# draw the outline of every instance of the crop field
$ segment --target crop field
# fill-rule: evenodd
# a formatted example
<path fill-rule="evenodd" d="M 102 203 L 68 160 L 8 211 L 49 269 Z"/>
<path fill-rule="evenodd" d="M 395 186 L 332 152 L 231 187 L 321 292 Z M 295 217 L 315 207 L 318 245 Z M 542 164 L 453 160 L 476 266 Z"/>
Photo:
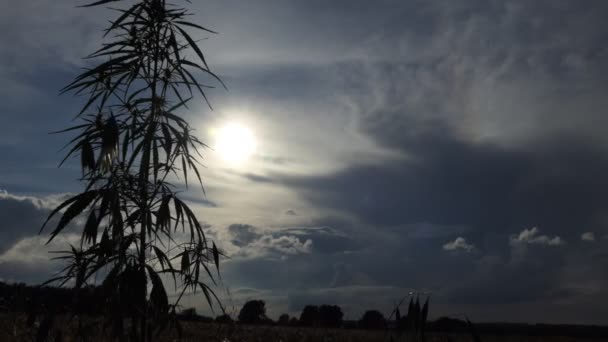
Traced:
<path fill-rule="evenodd" d="M 225 342 L 355 342 L 412 342 L 416 340 L 393 332 L 350 329 L 335 329 L 269 326 L 251 326 L 235 324 L 225 324 L 190 322 L 181 322 L 182 331 L 181 339 L 175 330 L 168 332 L 156 337 L 154 341 L 182 341 L 187 342 L 202 341 Z M 81 326 L 84 335 L 78 335 L 78 324 L 64 317 L 55 321 L 51 330 L 48 341 L 65 342 L 88 341 L 115 341 L 110 337 L 103 335 L 110 330 L 94 322 L 90 322 Z M 0 316 L 0 341 L 6 342 L 37 341 L 37 331 L 43 323 L 39 322 L 32 324 L 28 323 L 24 314 L 18 317 L 6 315 Z M 603 339 L 584 339 L 571 337 L 549 336 L 500 336 L 486 335 L 481 337 L 481 341 L 488 342 L 573 342 L 578 341 L 599 342 Z M 426 342 L 457 342 L 474 341 L 473 336 L 466 334 L 447 334 L 430 332 L 426 336 Z"/>
<path fill-rule="evenodd" d="M 404 342 L 415 341 L 404 335 L 393 334 L 382 331 L 371 331 L 351 329 L 331 329 L 313 328 L 279 327 L 237 326 L 229 327 L 195 323 L 186 325 L 184 330 L 183 341 L 208 341 L 261 342 L 270 341 L 277 342 L 281 341 L 308 342 L 382 342 L 387 341 Z M 563 337 L 515 336 L 481 336 L 481 340 L 485 342 L 543 342 L 547 341 L 568 342 L 582 341 L 580 338 Z M 457 342 L 474 341 L 469 334 L 444 334 L 428 333 L 427 342 L 445 342 L 450 341 Z M 603 340 L 597 339 L 588 339 L 584 341 L 598 342 Z"/>

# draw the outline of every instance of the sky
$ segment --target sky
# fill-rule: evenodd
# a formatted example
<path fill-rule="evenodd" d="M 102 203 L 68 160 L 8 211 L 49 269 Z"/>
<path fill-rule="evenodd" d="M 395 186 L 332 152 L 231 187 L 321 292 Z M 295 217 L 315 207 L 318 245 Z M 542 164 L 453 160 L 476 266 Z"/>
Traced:
<path fill-rule="evenodd" d="M 218 290 L 227 307 L 237 311 L 246 300 L 263 298 L 273 319 L 283 312 L 297 315 L 305 304 L 340 304 L 347 319 L 358 319 L 367 308 L 390 313 L 394 304 L 410 292 L 431 293 L 431 316 L 469 317 L 474 321 L 493 321 L 607 324 L 608 278 L 608 117 L 605 113 L 608 103 L 608 3 L 602 0 L 504 0 L 434 1 L 206 0 L 187 5 L 196 14 L 191 20 L 219 32 L 216 36 L 194 32 L 211 67 L 226 83 L 229 90 L 215 89 L 208 93 L 213 111 L 201 99 L 183 114 L 212 149 L 203 150 L 205 194 L 194 186 L 182 195 L 194 208 L 207 233 L 230 258 L 221 263 L 223 285 Z M 67 195 L 81 191 L 77 159 L 57 168 L 69 135 L 47 134 L 70 125 L 84 99 L 57 93 L 87 65 L 82 58 L 101 44 L 101 31 L 116 14 L 108 10 L 75 8 L 79 1 L 25 1 L 0 3 L 0 280 L 38 283 L 49 278 L 61 265 L 49 260 L 49 252 L 76 240 L 76 234 L 67 234 L 49 246 L 44 246 L 47 236 L 37 234 L 48 213 Z M 244 128 L 256 143 L 247 158 L 235 164 L 219 147 L 226 125 Z M 201 312 L 208 312 L 203 298 L 191 296 L 186 300 Z"/>

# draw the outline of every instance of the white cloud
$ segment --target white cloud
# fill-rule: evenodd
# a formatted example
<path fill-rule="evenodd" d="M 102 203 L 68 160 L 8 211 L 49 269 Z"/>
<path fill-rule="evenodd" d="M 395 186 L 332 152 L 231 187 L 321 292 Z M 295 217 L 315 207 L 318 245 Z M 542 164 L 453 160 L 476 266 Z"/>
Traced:
<path fill-rule="evenodd" d="M 293 232 L 289 230 L 275 230 L 265 229 L 245 224 L 232 224 L 226 229 L 214 227 L 209 227 L 209 234 L 217 244 L 223 252 L 233 259 L 250 259 L 271 257 L 282 258 L 286 258 L 289 256 L 301 254 L 308 254 L 312 252 L 313 243 L 312 239 L 300 236 L 298 236 L 298 232 Z"/>
<path fill-rule="evenodd" d="M 39 235 L 29 237 L 22 239 L 0 255 L 0 265 L 10 263 L 34 265 L 46 265 L 53 262 L 52 258 L 58 255 L 48 254 L 53 251 L 61 251 L 69 249 L 69 244 L 77 244 L 79 241 L 79 235 L 73 234 L 65 234 L 63 235 L 58 235 L 51 243 L 47 245 L 48 237 Z"/>
<path fill-rule="evenodd" d="M 592 232 L 586 232 L 581 235 L 581 240 L 585 241 L 589 241 L 591 242 L 596 240 L 595 234 Z"/>
<path fill-rule="evenodd" d="M 267 235 L 253 242 L 249 247 L 263 251 L 276 252 L 287 255 L 306 254 L 311 252 L 313 244 L 311 238 L 304 241 L 300 240 L 298 237 L 294 236 L 285 235 L 277 237 Z"/>
<path fill-rule="evenodd" d="M 0 201 L 14 201 L 26 203 L 33 206 L 37 209 L 42 210 L 51 210 L 55 208 L 70 195 L 65 193 L 61 194 L 52 194 L 45 196 L 41 197 L 21 195 L 17 195 L 10 193 L 4 189 L 0 189 Z"/>
<path fill-rule="evenodd" d="M 511 245 L 522 244 L 536 244 L 552 246 L 557 246 L 562 245 L 566 243 L 561 237 L 557 236 L 551 237 L 547 235 L 539 235 L 540 231 L 536 226 L 530 229 L 525 229 L 517 235 L 511 235 Z"/>
<path fill-rule="evenodd" d="M 443 245 L 443 249 L 447 251 L 451 251 L 464 250 L 467 252 L 471 252 L 475 247 L 474 245 L 467 242 L 465 238 L 461 237 L 457 237 L 454 241 L 449 242 Z"/>

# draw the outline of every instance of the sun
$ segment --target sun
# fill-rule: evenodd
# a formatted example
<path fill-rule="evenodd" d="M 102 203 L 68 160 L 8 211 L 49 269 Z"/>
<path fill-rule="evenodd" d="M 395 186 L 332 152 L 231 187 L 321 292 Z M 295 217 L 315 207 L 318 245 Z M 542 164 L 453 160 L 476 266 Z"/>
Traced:
<path fill-rule="evenodd" d="M 220 156 L 227 162 L 234 165 L 243 163 L 255 152 L 256 146 L 256 141 L 252 131 L 248 128 L 237 123 L 229 123 L 218 130 L 216 136 L 216 143 L 215 147 Z"/>

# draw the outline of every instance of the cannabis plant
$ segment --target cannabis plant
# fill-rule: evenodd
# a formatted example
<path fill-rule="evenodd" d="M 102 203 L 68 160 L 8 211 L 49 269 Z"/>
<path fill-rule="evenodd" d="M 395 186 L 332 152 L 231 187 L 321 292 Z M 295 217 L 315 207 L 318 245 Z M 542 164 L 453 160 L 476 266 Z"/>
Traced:
<path fill-rule="evenodd" d="M 424 342 L 427 340 L 425 335 L 426 331 L 426 327 L 429 308 L 429 297 L 428 295 L 422 307 L 420 304 L 419 296 L 417 294 L 414 302 L 413 293 L 411 293 L 402 298 L 400 302 L 395 307 L 387 320 L 391 320 L 394 316 L 396 327 L 396 331 L 388 335 L 388 329 L 385 331 L 384 340 L 387 340 L 387 337 L 390 336 L 390 341 L 405 341 Z M 401 316 L 400 307 L 409 296 L 410 298 L 407 314 L 406 316 Z"/>
<path fill-rule="evenodd" d="M 161 0 L 141 0 L 135 1 L 101 0 L 82 7 L 91 7 L 113 3 L 129 3 L 123 8 L 115 9 L 118 15 L 105 31 L 106 42 L 87 58 L 96 62 L 95 66 L 85 70 L 61 91 L 85 96 L 86 100 L 76 117 L 81 122 L 61 132 L 72 132 L 76 135 L 68 144 L 70 149 L 62 163 L 72 156 L 80 156 L 84 190 L 60 204 L 50 215 L 43 228 L 57 215 L 56 225 L 50 233 L 49 243 L 78 217 L 83 217 L 84 226 L 79 244 L 59 257 L 68 263 L 59 276 L 51 280 L 62 285 L 73 285 L 76 290 L 91 284 L 99 284 L 103 289 L 104 310 L 115 336 L 129 333 L 133 339 L 144 341 L 171 322 L 180 301 L 187 291 L 201 291 L 210 305 L 219 301 L 210 287 L 219 273 L 219 253 L 215 244 L 206 239 L 203 228 L 188 205 L 178 197 L 178 189 L 169 180 L 182 178 L 187 186 L 189 173 L 195 175 L 202 188 L 199 170 L 199 149 L 206 147 L 194 134 L 193 128 L 178 114 L 198 95 L 207 102 L 206 91 L 210 86 L 201 83 L 196 77 L 206 77 L 209 81 L 223 83 L 209 68 L 203 53 L 188 31 L 214 32 L 187 20 L 190 14 L 187 10 Z M 170 302 L 162 279 L 169 279 L 177 292 L 176 301 Z"/>

